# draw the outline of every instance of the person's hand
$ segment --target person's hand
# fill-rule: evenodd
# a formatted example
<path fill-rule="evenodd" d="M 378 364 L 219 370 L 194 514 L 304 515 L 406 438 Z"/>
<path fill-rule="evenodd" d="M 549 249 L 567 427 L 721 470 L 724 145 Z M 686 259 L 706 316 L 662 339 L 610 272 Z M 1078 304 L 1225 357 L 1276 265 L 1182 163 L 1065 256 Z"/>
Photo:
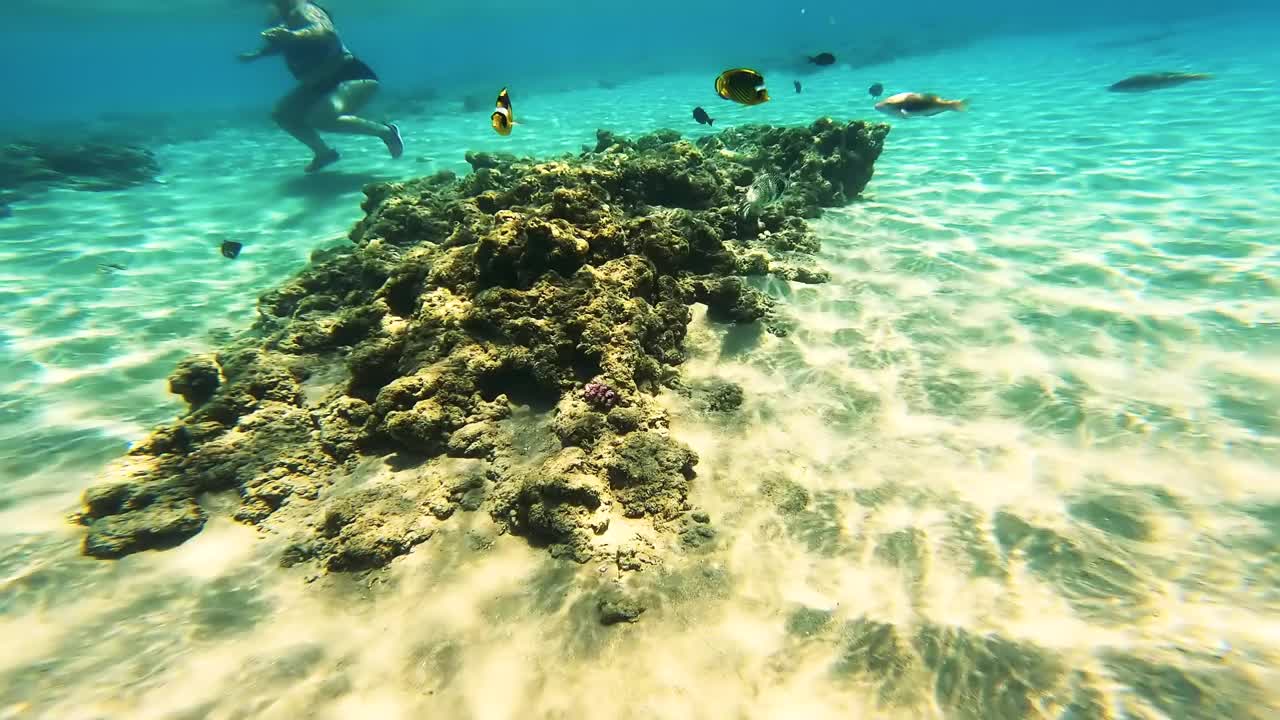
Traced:
<path fill-rule="evenodd" d="M 261 33 L 262 38 L 269 43 L 275 43 L 288 37 L 292 36 L 292 31 L 282 26 L 278 26 L 267 29 Z"/>

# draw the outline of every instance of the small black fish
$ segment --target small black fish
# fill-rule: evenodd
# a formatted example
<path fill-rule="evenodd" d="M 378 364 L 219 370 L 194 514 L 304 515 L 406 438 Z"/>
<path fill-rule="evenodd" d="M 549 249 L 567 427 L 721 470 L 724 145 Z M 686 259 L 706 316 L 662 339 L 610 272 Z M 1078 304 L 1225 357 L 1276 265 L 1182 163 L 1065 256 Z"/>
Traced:
<path fill-rule="evenodd" d="M 224 241 L 221 246 L 221 254 L 228 259 L 235 259 L 239 254 L 243 246 L 241 243 L 233 241 Z"/>
<path fill-rule="evenodd" d="M 828 66 L 834 64 L 836 60 L 835 56 L 828 52 L 824 52 L 807 59 L 810 63 L 821 66 Z"/>
<path fill-rule="evenodd" d="M 794 87 L 797 94 L 801 93 L 802 89 L 801 81 L 793 81 Z"/>
<path fill-rule="evenodd" d="M 1098 49 L 1118 49 L 1151 44 L 1167 39 L 1174 36 L 1175 32 L 1169 30 L 1165 30 L 1160 32 L 1135 37 L 1125 38 L 1098 43 L 1094 47 Z"/>
<path fill-rule="evenodd" d="M 700 106 L 694 108 L 693 113 L 693 118 L 700 124 L 704 124 L 710 126 L 714 124 L 714 119 L 709 117 L 708 113 Z"/>
<path fill-rule="evenodd" d="M 125 265 L 117 263 L 113 263 L 107 264 L 105 263 L 98 266 L 100 272 L 107 273 L 111 273 L 119 271 L 123 271 L 127 269 Z"/>
<path fill-rule="evenodd" d="M 879 97 L 883 94 L 884 88 L 881 83 L 873 83 L 868 90 L 870 96 L 875 97 Z"/>

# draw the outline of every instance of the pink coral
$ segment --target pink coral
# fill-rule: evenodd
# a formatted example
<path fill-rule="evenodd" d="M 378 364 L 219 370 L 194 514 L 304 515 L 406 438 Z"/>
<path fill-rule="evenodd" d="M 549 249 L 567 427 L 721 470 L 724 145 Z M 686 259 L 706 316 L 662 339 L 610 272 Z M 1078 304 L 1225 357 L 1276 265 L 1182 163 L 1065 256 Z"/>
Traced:
<path fill-rule="evenodd" d="M 583 391 L 583 396 L 587 403 L 598 409 L 607 410 L 617 406 L 621 399 L 616 391 L 604 383 L 594 381 L 587 384 Z"/>

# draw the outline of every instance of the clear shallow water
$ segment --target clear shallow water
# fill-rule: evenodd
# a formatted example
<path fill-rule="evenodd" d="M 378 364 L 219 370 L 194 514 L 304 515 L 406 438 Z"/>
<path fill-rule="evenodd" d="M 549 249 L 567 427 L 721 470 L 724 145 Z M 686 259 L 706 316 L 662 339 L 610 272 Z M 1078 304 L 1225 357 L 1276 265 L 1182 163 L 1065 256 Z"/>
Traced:
<path fill-rule="evenodd" d="M 855 72 L 843 67 L 804 77 L 805 93 L 790 95 L 790 77 L 764 70 L 777 99 L 761 108 L 736 108 L 709 98 L 710 74 L 648 78 L 613 91 L 594 89 L 514 99 L 525 124 L 508 140 L 448 104 L 405 124 L 408 155 L 392 165 L 377 142 L 337 141 L 345 159 L 328 175 L 300 177 L 306 152 L 259 126 L 158 149 L 165 183 L 115 194 L 51 193 L 0 222 L 0 534 L 0 628 L 11 641 L 0 657 L 0 714 L 52 718 L 377 716 L 538 717 L 994 717 L 1128 717 L 1265 717 L 1276 711 L 1280 611 L 1280 419 L 1280 162 L 1271 148 L 1280 61 L 1263 21 L 1221 24 L 1138 47 L 1098 50 L 1103 34 L 1007 40 Z M 665 569 L 666 600 L 633 627 L 601 629 L 581 606 L 582 574 L 462 516 L 370 588 L 356 577 L 311 583 L 276 567 L 279 540 L 222 520 L 180 549 L 103 564 L 76 557 L 77 530 L 62 519 L 106 462 L 178 408 L 163 385 L 175 361 L 252 322 L 255 296 L 301 267 L 312 250 L 338 244 L 359 213 L 360 183 L 464 167 L 462 150 L 507 150 L 539 156 L 579 150 L 600 126 L 626 135 L 671 126 L 698 137 L 688 111 L 701 102 L 722 125 L 870 115 L 869 83 L 973 98 L 972 112 L 896 124 L 864 200 L 817 221 L 832 282 L 821 287 L 765 283 L 799 322 L 787 339 L 696 322 L 687 374 L 735 379 L 748 390 L 742 419 L 718 425 L 670 397 L 676 434 L 701 454 L 694 499 L 717 519 L 719 550 Z M 1111 81 L 1152 68 L 1216 72 L 1215 82 L 1134 97 L 1101 92 Z M 234 263 L 216 254 L 223 238 L 247 245 Z M 1022 686 L 1041 701 L 1037 714 L 1013 702 Z M 1086 690 L 1095 689 L 1108 715 L 1086 712 Z"/>

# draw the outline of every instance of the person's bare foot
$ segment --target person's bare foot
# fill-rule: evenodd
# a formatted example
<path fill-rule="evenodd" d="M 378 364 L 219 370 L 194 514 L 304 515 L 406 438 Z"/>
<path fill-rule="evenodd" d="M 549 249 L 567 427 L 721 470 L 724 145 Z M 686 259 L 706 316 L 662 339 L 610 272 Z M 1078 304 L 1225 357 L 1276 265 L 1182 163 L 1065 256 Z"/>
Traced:
<path fill-rule="evenodd" d="M 330 148 L 325 152 L 316 154 L 312 161 L 305 167 L 305 172 L 310 173 L 316 172 L 339 160 L 340 156 L 336 150 Z"/>
<path fill-rule="evenodd" d="M 388 133 L 382 138 L 390 154 L 393 159 L 398 158 L 403 154 L 404 146 L 403 140 L 398 127 L 394 124 L 387 124 Z"/>

